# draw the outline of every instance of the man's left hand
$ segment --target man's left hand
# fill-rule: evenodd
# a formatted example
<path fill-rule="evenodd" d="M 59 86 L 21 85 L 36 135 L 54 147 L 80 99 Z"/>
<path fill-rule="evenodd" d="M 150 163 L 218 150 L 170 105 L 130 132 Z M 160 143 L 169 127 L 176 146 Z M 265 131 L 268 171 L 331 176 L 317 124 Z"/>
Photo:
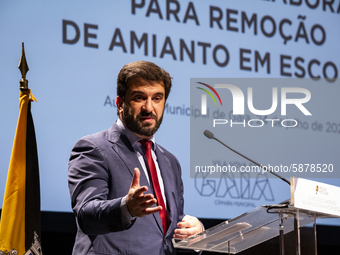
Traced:
<path fill-rule="evenodd" d="M 173 237 L 176 238 L 181 239 L 185 239 L 191 236 L 199 233 L 203 231 L 202 225 L 201 224 L 199 220 L 195 217 L 188 215 L 186 215 L 182 220 L 181 222 L 177 223 L 178 230 L 177 228 L 174 232 L 174 233 Z"/>

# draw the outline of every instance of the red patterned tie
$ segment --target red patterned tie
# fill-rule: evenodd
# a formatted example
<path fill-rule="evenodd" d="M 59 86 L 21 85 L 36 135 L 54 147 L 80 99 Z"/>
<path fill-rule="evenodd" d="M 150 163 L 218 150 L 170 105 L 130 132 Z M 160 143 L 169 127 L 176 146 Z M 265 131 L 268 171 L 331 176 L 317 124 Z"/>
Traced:
<path fill-rule="evenodd" d="M 167 214 L 164 202 L 159 183 L 158 179 L 155 165 L 152 157 L 151 150 L 151 141 L 142 140 L 138 141 L 141 143 L 144 148 L 146 153 L 146 157 L 149 167 L 152 180 L 152 182 L 154 190 L 158 203 L 158 205 L 162 206 L 163 209 L 159 212 L 163 227 L 164 234 L 164 236 L 167 230 Z"/>

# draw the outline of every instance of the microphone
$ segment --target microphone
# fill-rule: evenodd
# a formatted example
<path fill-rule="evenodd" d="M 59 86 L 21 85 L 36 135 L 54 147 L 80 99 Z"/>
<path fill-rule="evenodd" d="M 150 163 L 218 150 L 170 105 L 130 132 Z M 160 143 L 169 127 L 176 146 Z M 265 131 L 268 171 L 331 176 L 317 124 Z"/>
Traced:
<path fill-rule="evenodd" d="M 217 141 L 232 151 L 246 159 L 258 166 L 265 170 L 265 171 L 270 173 L 279 178 L 290 185 L 290 182 L 284 178 L 274 172 L 267 169 L 267 167 L 265 167 L 256 162 L 240 153 L 237 151 L 228 146 L 214 136 L 214 134 L 210 131 L 205 129 L 204 134 L 207 138 L 216 140 Z"/>
<path fill-rule="evenodd" d="M 207 138 L 211 139 L 215 138 L 212 132 L 208 130 L 206 130 L 205 129 L 204 134 Z"/>

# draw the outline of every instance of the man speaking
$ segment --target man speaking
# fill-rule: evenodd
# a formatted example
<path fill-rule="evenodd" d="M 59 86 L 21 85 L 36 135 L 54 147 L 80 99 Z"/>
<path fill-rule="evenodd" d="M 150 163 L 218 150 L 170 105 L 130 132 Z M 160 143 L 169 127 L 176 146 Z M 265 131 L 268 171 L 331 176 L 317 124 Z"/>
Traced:
<path fill-rule="evenodd" d="M 176 254 L 171 241 L 173 237 L 183 239 L 202 231 L 202 226 L 198 219 L 183 213 L 183 185 L 181 177 L 181 168 L 175 156 L 156 143 L 154 135 L 162 122 L 165 103 L 171 88 L 171 76 L 164 70 L 151 62 L 140 61 L 126 64 L 118 74 L 117 85 L 117 97 L 116 102 L 119 118 L 110 129 L 84 137 L 77 142 L 72 151 L 69 162 L 69 186 L 73 210 L 75 214 L 78 228 L 73 254 L 77 255 L 86 254 L 145 254 L 149 255 Z"/>

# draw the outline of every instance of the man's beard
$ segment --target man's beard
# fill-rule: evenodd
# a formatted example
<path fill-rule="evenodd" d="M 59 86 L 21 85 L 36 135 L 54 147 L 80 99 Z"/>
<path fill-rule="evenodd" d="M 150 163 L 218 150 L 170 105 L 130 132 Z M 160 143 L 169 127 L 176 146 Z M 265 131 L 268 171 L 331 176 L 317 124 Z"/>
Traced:
<path fill-rule="evenodd" d="M 136 118 L 130 113 L 129 108 L 125 105 L 127 104 L 123 104 L 123 114 L 122 118 L 123 122 L 129 130 L 135 133 L 140 135 L 149 137 L 154 135 L 160 126 L 162 122 L 163 118 L 163 113 L 159 120 L 157 120 L 157 116 L 153 114 L 152 113 L 152 112 L 148 113 L 144 111 L 140 112 L 136 117 Z M 153 124 L 149 123 L 146 123 L 142 126 L 141 122 L 139 121 L 142 117 L 152 117 L 156 122 L 153 128 L 151 125 Z"/>

